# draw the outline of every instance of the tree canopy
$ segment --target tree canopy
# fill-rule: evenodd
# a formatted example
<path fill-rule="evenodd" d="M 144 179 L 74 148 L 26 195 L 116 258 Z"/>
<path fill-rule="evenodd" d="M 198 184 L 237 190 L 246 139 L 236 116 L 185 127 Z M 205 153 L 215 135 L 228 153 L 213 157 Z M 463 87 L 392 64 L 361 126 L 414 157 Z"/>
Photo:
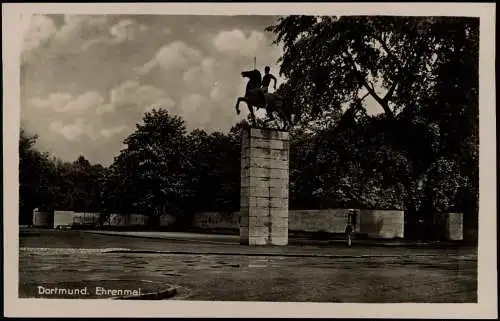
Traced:
<path fill-rule="evenodd" d="M 288 16 L 280 18 L 277 24 L 266 28 L 276 35 L 275 43 L 282 45 L 284 53 L 280 60 L 280 72 L 289 80 L 286 84 L 287 91 L 304 114 L 315 117 L 321 117 L 323 112 L 338 111 L 368 95 L 376 101 L 385 115 L 391 118 L 406 108 L 417 108 L 419 102 L 433 94 L 442 93 L 440 84 L 454 77 L 472 76 L 466 82 L 474 100 L 474 89 L 477 89 L 479 20 L 475 18 L 419 17 L 365 16 Z M 449 68 L 454 65 L 466 65 L 462 68 Z"/>
<path fill-rule="evenodd" d="M 330 200 L 347 196 L 367 206 L 386 203 L 406 209 L 409 213 L 418 212 L 415 217 L 427 216 L 436 211 L 460 210 L 468 213 L 470 219 L 477 210 L 478 187 L 478 110 L 479 18 L 459 17 L 321 16 L 285 16 L 266 29 L 276 35 L 275 43 L 282 45 L 284 53 L 280 60 L 280 71 L 288 80 L 280 89 L 296 104 L 295 109 L 302 109 L 303 128 L 319 123 L 316 147 L 329 146 L 331 151 L 322 155 L 322 149 L 311 151 L 309 162 L 318 161 L 316 167 L 322 164 L 337 164 L 317 171 L 315 176 L 298 171 L 303 177 L 317 177 L 315 195 Z M 367 97 L 380 108 L 380 115 L 367 116 Z M 330 177 L 334 177 L 325 187 L 320 184 Z"/>

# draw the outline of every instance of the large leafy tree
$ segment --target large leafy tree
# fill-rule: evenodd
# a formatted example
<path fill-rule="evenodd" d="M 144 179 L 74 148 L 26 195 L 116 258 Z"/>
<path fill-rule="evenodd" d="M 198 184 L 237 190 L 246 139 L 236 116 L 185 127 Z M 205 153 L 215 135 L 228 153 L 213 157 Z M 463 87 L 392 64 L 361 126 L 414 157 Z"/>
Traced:
<path fill-rule="evenodd" d="M 31 214 L 34 208 L 37 207 L 38 199 L 37 190 L 40 184 L 39 181 L 39 173 L 38 169 L 41 159 L 40 153 L 33 149 L 33 146 L 36 142 L 37 137 L 30 135 L 23 130 L 20 131 L 19 149 L 19 197 L 20 215 L 19 220 L 21 224 L 30 224 L 31 220 Z"/>
<path fill-rule="evenodd" d="M 324 111 L 339 110 L 367 94 L 374 99 L 386 116 L 391 118 L 406 107 L 413 107 L 420 100 L 428 96 L 429 90 L 435 89 L 438 83 L 437 76 L 439 68 L 453 60 L 469 60 L 474 63 L 467 67 L 471 73 L 477 72 L 474 51 L 477 44 L 478 20 L 473 18 L 394 17 L 384 16 L 346 16 L 342 17 L 322 16 L 287 16 L 280 19 L 277 24 L 266 28 L 276 34 L 276 43 L 283 45 L 284 53 L 281 59 L 280 72 L 289 79 L 285 87 L 289 87 L 288 93 L 293 95 L 292 100 L 304 114 L 317 117 Z M 455 53 L 462 56 L 454 58 Z"/>
<path fill-rule="evenodd" d="M 215 211 L 230 212 L 238 210 L 239 200 L 240 158 L 240 143 L 235 136 L 227 135 L 219 132 L 215 132 L 208 134 L 202 130 L 196 129 L 190 133 L 188 137 L 190 145 L 191 155 L 190 159 L 193 166 L 190 174 L 192 178 L 191 185 L 195 193 L 193 196 L 193 210 L 200 211 Z"/>
<path fill-rule="evenodd" d="M 368 122 L 362 118 L 357 121 L 345 122 L 327 127 L 312 133 L 298 131 L 292 136 L 291 153 L 291 166 L 290 188 L 291 204 L 292 208 L 345 207 L 360 207 L 384 209 L 399 209 L 403 207 L 402 187 L 401 180 L 408 176 L 409 165 L 406 158 L 402 153 L 392 150 L 390 146 L 384 145 L 384 138 L 379 131 L 380 122 L 374 121 Z"/>
<path fill-rule="evenodd" d="M 108 190 L 107 204 L 112 200 L 112 206 L 118 207 L 121 212 L 140 212 L 148 215 L 152 218 L 151 222 L 160 215 L 167 212 L 179 215 L 183 214 L 183 203 L 191 194 L 189 188 L 189 169 L 192 165 L 189 161 L 189 150 L 184 121 L 180 117 L 171 115 L 164 109 L 156 109 L 145 114 L 142 123 L 138 124 L 136 130 L 123 141 L 127 146 L 115 160 L 107 177 Z"/>
<path fill-rule="evenodd" d="M 19 144 L 19 171 L 20 221 L 28 225 L 31 221 L 32 213 L 35 208 L 42 210 L 52 210 L 57 202 L 55 191 L 56 187 L 54 183 L 57 174 L 54 161 L 49 154 L 38 151 L 34 146 L 37 139 L 37 135 L 32 135 L 21 129 Z"/>
<path fill-rule="evenodd" d="M 276 35 L 276 43 L 284 46 L 280 72 L 289 79 L 279 90 L 302 111 L 303 128 L 311 128 L 310 124 L 321 125 L 312 128 L 319 134 L 306 140 L 308 145 L 294 152 L 310 158 L 306 163 L 317 160 L 316 165 L 298 167 L 292 176 L 315 177 L 304 173 L 324 164 L 331 165 L 316 171 L 315 189 L 307 188 L 310 194 L 326 200 L 349 198 L 373 205 L 378 197 L 372 191 L 392 190 L 403 196 L 404 206 L 411 213 L 451 210 L 455 207 L 471 212 L 477 205 L 478 90 L 478 42 L 479 22 L 477 18 L 357 16 L 334 17 L 326 16 L 286 16 L 267 29 Z M 378 117 L 366 117 L 367 97 L 378 106 L 381 113 Z M 304 188 L 315 179 L 305 180 L 296 187 Z M 330 167 L 340 167 L 338 173 Z M 339 179 L 327 179 L 335 174 Z M 345 188 L 339 188 L 340 182 Z"/>
<path fill-rule="evenodd" d="M 19 144 L 19 169 L 20 223 L 30 224 L 33 210 L 37 208 L 42 211 L 63 210 L 90 211 L 99 211 L 102 206 L 101 194 L 102 188 L 102 179 L 105 169 L 100 165 L 92 165 L 82 155 L 74 162 L 64 162 L 46 153 L 42 153 L 34 147 L 37 137 L 36 135 L 30 135 L 25 131 L 21 129 Z"/>
<path fill-rule="evenodd" d="M 102 178 L 104 175 L 104 168 L 101 164 L 93 165 L 83 156 L 79 156 L 73 163 L 66 163 L 56 160 L 54 161 L 56 169 L 56 176 L 53 182 L 54 188 L 56 189 L 55 194 L 57 209 L 68 209 L 83 212 L 98 212 L 102 206 L 101 192 L 102 188 Z"/>

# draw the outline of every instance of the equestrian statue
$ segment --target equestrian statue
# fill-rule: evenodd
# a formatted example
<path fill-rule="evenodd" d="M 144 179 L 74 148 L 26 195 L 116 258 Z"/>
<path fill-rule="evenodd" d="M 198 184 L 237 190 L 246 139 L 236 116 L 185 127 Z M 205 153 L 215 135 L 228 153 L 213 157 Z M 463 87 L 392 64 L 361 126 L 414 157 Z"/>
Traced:
<path fill-rule="evenodd" d="M 242 101 L 246 103 L 248 107 L 253 125 L 255 125 L 256 121 L 254 111 L 254 107 L 257 109 L 264 108 L 268 117 L 265 122 L 275 121 L 274 111 L 278 114 L 278 119 L 282 121 L 284 125 L 284 129 L 289 129 L 293 124 L 293 119 L 296 118 L 296 114 L 291 110 L 291 104 L 288 104 L 284 98 L 277 94 L 268 92 L 268 87 L 270 84 L 271 80 L 274 80 L 274 89 L 276 89 L 276 79 L 273 75 L 269 73 L 270 68 L 266 65 L 264 78 L 262 78 L 260 71 L 256 69 L 241 72 L 242 77 L 249 78 L 246 86 L 245 97 L 238 97 L 235 108 L 238 115 L 240 114 L 240 110 L 239 106 Z"/>

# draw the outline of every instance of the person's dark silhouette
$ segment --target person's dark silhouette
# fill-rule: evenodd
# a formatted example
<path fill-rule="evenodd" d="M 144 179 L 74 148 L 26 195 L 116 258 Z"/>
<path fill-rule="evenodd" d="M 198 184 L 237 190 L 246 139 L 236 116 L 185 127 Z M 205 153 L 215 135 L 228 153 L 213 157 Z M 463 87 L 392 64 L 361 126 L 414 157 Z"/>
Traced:
<path fill-rule="evenodd" d="M 265 92 L 268 92 L 268 88 L 270 84 L 271 80 L 274 80 L 274 88 L 276 91 L 277 80 L 275 76 L 270 73 L 270 68 L 271 67 L 267 66 L 265 68 L 265 74 L 262 81 L 262 87 Z"/>
<path fill-rule="evenodd" d="M 261 98 L 264 103 L 266 108 L 267 108 L 267 101 L 264 93 L 268 93 L 268 88 L 270 84 L 271 80 L 274 80 L 274 90 L 276 90 L 277 80 L 275 76 L 270 73 L 270 67 L 266 66 L 264 72 L 265 70 L 265 75 L 263 76 L 261 88 L 262 89 L 261 94 Z"/>

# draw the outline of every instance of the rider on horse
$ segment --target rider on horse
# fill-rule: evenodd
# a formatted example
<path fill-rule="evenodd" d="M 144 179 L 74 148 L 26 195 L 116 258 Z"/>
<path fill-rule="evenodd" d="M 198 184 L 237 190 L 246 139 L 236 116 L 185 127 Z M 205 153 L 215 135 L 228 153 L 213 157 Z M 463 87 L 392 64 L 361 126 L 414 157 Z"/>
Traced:
<path fill-rule="evenodd" d="M 246 102 L 249 109 L 252 120 L 255 123 L 254 107 L 259 108 L 265 108 L 269 119 L 265 122 L 275 120 L 272 112 L 276 112 L 287 128 L 292 125 L 291 117 L 293 113 L 283 97 L 274 93 L 269 93 L 268 90 L 271 80 L 274 80 L 274 88 L 276 89 L 277 82 L 276 77 L 269 73 L 270 68 L 266 66 L 264 79 L 262 79 L 261 73 L 256 69 L 241 72 L 242 77 L 249 78 L 246 86 L 245 96 L 241 97 L 238 97 L 235 108 L 238 115 L 240 112 L 239 106 L 241 102 Z"/>
<path fill-rule="evenodd" d="M 270 84 L 271 80 L 274 80 L 274 90 L 276 90 L 277 82 L 277 80 L 275 76 L 270 73 L 270 68 L 271 67 L 267 66 L 265 68 L 265 74 L 262 80 L 262 87 L 261 85 L 262 93 L 262 100 L 266 102 L 265 104 L 265 108 L 267 108 L 267 100 L 265 94 L 268 93 L 268 88 Z"/>
<path fill-rule="evenodd" d="M 265 68 L 265 74 L 262 80 L 262 87 L 263 91 L 267 93 L 268 92 L 268 88 L 272 79 L 274 82 L 274 90 L 276 90 L 277 82 L 277 80 L 275 76 L 270 73 L 270 68 L 271 67 L 267 66 Z"/>

